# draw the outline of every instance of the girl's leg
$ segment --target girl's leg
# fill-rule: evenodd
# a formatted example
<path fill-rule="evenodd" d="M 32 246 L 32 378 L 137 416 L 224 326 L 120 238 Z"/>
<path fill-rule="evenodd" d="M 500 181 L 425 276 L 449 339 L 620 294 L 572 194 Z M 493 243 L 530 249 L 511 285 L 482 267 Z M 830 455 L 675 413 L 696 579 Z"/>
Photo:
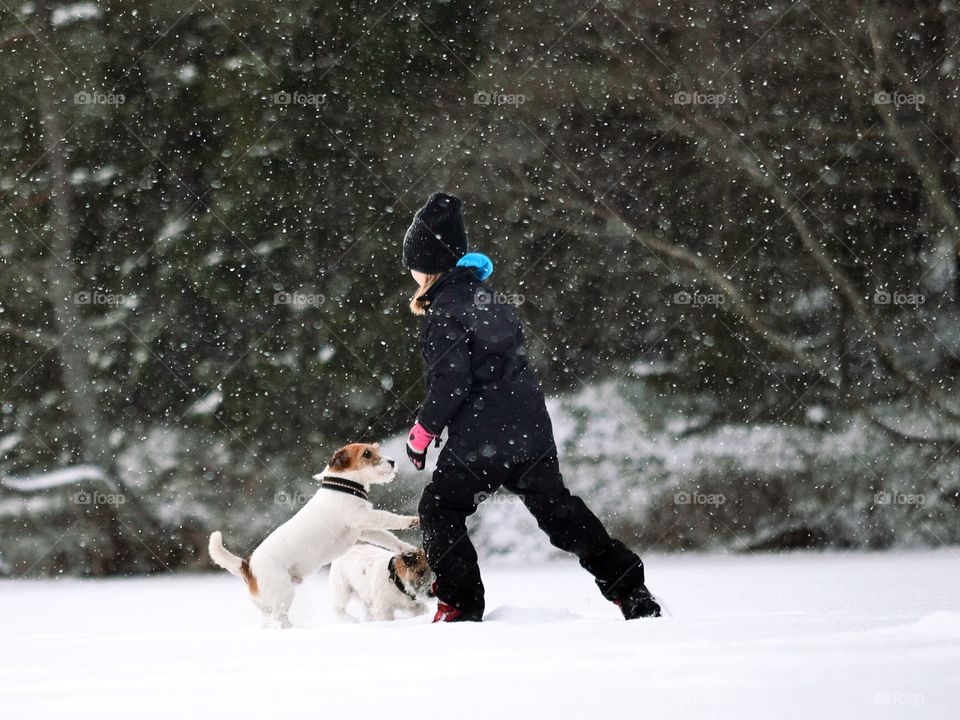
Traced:
<path fill-rule="evenodd" d="M 534 462 L 521 463 L 513 468 L 509 481 L 503 484 L 511 491 L 519 495 L 553 545 L 577 556 L 582 566 L 595 577 L 597 584 L 605 598 L 615 602 L 644 586 L 644 568 L 640 558 L 619 541 L 611 538 L 601 522 L 579 497 L 572 495 L 564 484 L 556 456 L 551 454 Z"/>
<path fill-rule="evenodd" d="M 419 505 L 420 525 L 428 561 L 435 575 L 437 587 L 436 594 L 439 600 L 460 610 L 464 619 L 478 621 L 482 619 L 484 608 L 484 590 L 477 561 L 477 554 L 467 534 L 466 520 L 476 509 L 478 504 L 499 485 L 488 474 L 460 465 L 445 465 L 437 468 L 430 483 L 425 487 Z"/>

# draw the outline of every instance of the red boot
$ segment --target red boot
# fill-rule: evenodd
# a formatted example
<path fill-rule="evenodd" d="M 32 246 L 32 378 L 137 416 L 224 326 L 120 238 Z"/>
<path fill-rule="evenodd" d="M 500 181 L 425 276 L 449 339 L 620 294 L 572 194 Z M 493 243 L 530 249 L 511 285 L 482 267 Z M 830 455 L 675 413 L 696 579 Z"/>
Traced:
<path fill-rule="evenodd" d="M 438 598 L 437 610 L 432 623 L 445 622 L 465 622 L 469 621 L 480 622 L 482 619 L 482 612 L 474 616 L 465 614 L 462 610 L 455 607 L 444 602 Z M 433 582 L 429 594 L 430 597 L 437 597 L 437 583 Z"/>
<path fill-rule="evenodd" d="M 432 623 L 445 622 L 456 622 L 461 615 L 461 611 L 454 607 L 442 602 L 438 602 L 437 610 Z"/>

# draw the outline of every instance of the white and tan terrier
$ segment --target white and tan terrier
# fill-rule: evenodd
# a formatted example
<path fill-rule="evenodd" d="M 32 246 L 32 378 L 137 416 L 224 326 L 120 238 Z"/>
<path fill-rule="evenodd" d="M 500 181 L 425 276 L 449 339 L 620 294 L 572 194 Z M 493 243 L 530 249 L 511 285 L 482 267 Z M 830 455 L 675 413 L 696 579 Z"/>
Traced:
<path fill-rule="evenodd" d="M 427 612 L 429 599 L 433 597 L 432 588 L 434 575 L 429 566 L 423 549 L 410 546 L 409 550 L 396 554 L 388 550 L 360 543 L 331 564 L 330 581 L 335 609 L 339 618 L 345 621 L 356 620 L 345 611 L 349 602 L 354 596 L 365 606 L 368 619 L 380 621 L 397 619 L 401 615 L 415 616 Z"/>
<path fill-rule="evenodd" d="M 419 518 L 374 509 L 367 496 L 370 485 L 389 483 L 396 477 L 395 460 L 380 455 L 378 444 L 358 444 L 346 445 L 335 453 L 324 470 L 314 478 L 321 481 L 321 488 L 293 517 L 275 530 L 255 549 L 248 559 L 242 559 L 225 549 L 220 531 L 211 533 L 208 552 L 216 564 L 246 581 L 251 599 L 264 614 L 265 625 L 289 628 L 288 612 L 294 597 L 296 585 L 305 577 L 337 559 L 361 540 L 398 552 L 412 548 L 388 531 L 417 527 Z"/>

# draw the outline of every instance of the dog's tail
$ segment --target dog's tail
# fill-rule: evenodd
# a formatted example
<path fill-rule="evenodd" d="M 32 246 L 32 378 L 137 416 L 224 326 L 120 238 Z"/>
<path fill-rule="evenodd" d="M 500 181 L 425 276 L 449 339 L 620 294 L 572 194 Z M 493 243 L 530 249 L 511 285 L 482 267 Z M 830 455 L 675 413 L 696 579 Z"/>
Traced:
<path fill-rule="evenodd" d="M 222 540 L 222 535 L 220 531 L 214 531 L 210 537 L 208 548 L 211 559 L 219 566 L 234 575 L 243 578 L 247 584 L 251 594 L 257 595 L 257 581 L 251 570 L 247 559 L 243 559 L 233 554 L 226 549 Z"/>

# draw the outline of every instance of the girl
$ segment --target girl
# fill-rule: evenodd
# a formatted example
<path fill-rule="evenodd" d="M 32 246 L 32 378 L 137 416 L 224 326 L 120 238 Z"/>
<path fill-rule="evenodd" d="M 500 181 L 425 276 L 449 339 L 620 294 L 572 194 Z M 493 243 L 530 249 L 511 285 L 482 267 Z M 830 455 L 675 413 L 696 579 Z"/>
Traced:
<path fill-rule="evenodd" d="M 522 326 L 510 305 L 483 282 L 494 272 L 491 261 L 484 254 L 466 254 L 468 242 L 464 226 L 462 200 L 450 195 L 435 192 L 416 214 L 403 242 L 403 263 L 419 286 L 410 304 L 414 314 L 423 316 L 421 339 L 427 394 L 407 442 L 408 455 L 418 471 L 424 469 L 428 447 L 446 427 L 449 435 L 430 483 L 425 487 L 419 506 L 425 550 L 436 577 L 438 608 L 434 622 L 481 621 L 484 609 L 484 593 L 475 550 L 466 532 L 466 520 L 481 501 L 502 486 L 519 496 L 555 546 L 576 555 L 584 568 L 594 576 L 603 595 L 618 605 L 626 619 L 660 616 L 660 607 L 644 585 L 644 571 L 641 559 L 620 542 L 611 538 L 595 515 L 563 485 L 552 428 L 541 389 L 522 352 Z"/>

